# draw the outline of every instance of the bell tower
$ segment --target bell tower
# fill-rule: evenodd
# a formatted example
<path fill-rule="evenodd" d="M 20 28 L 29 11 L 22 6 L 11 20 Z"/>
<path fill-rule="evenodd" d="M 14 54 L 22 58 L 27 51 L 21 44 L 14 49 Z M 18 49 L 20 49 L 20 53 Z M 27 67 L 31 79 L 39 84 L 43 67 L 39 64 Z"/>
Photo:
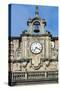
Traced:
<path fill-rule="evenodd" d="M 33 34 L 37 35 L 38 34 L 39 35 L 47 33 L 46 32 L 45 28 L 46 24 L 46 23 L 45 19 L 41 19 L 39 15 L 39 11 L 38 8 L 39 10 L 38 6 L 35 6 L 35 16 L 32 20 L 31 17 L 29 20 L 28 18 L 27 24 L 28 26 L 28 30 L 29 34 Z"/>

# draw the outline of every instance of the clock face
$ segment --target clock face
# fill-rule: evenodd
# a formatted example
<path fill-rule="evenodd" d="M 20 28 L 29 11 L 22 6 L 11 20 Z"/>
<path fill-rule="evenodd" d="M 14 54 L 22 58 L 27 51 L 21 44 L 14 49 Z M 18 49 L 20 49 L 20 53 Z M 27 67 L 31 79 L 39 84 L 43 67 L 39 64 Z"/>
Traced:
<path fill-rule="evenodd" d="M 54 48 L 55 47 L 54 42 L 51 42 L 51 48 Z"/>
<path fill-rule="evenodd" d="M 40 53 L 42 49 L 42 45 L 40 43 L 36 42 L 34 42 L 33 44 L 32 42 L 31 49 L 32 53 L 36 54 Z"/>

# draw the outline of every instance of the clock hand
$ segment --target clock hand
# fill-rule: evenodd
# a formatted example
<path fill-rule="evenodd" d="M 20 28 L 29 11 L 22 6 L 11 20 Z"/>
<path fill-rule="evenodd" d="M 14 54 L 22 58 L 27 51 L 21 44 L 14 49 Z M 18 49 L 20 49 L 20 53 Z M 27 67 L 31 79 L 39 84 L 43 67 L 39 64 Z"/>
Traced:
<path fill-rule="evenodd" d="M 35 51 L 37 47 L 35 47 L 34 51 Z"/>
<path fill-rule="evenodd" d="M 36 47 L 35 46 L 34 52 L 36 49 L 40 50 L 40 48 Z"/>
<path fill-rule="evenodd" d="M 35 48 L 40 50 L 40 48 L 37 47 Z"/>

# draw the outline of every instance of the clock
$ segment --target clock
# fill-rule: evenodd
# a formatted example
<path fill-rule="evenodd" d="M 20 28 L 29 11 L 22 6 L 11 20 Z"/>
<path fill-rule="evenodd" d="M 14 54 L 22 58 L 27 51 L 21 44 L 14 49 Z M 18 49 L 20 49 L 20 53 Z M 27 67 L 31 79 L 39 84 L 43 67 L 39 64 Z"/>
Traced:
<path fill-rule="evenodd" d="M 51 42 L 51 48 L 54 48 L 55 47 L 54 42 Z"/>
<path fill-rule="evenodd" d="M 36 54 L 40 53 L 42 49 L 42 46 L 39 42 L 35 42 L 31 44 L 31 52 L 35 54 Z"/>

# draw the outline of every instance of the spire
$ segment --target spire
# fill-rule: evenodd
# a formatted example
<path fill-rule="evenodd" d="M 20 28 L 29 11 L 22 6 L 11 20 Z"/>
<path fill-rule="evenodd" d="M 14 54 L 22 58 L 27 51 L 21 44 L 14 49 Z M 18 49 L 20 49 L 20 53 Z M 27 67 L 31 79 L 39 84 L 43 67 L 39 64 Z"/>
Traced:
<path fill-rule="evenodd" d="M 38 7 L 36 4 L 35 16 L 38 17 L 39 16 Z"/>

